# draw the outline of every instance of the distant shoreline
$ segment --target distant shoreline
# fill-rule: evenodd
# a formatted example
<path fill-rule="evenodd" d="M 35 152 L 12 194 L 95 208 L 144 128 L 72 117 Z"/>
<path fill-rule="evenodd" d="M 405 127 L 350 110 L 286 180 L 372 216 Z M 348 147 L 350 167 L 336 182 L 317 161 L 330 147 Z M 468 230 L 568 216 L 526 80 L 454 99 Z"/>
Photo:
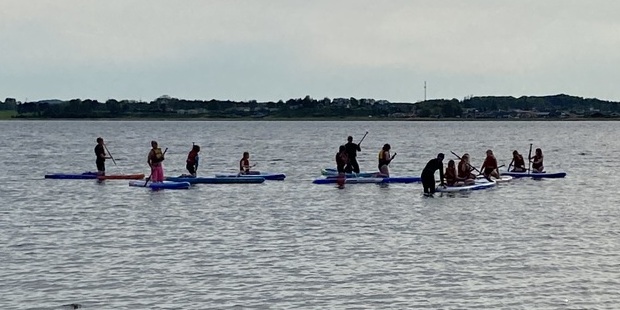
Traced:
<path fill-rule="evenodd" d="M 391 122 L 395 121 L 416 122 L 439 122 L 443 121 L 458 122 L 485 121 L 505 122 L 526 121 L 540 122 L 549 121 L 553 122 L 564 121 L 620 121 L 620 118 L 528 118 L 434 118 L 407 118 L 355 117 L 318 117 L 314 118 L 310 117 L 301 118 L 291 117 L 292 118 L 272 117 L 257 118 L 247 117 L 231 118 L 185 117 L 147 118 L 124 118 L 119 118 L 0 118 L 0 120 L 49 121 L 251 121 L 273 121 L 277 122 L 286 121 L 382 121 Z"/>

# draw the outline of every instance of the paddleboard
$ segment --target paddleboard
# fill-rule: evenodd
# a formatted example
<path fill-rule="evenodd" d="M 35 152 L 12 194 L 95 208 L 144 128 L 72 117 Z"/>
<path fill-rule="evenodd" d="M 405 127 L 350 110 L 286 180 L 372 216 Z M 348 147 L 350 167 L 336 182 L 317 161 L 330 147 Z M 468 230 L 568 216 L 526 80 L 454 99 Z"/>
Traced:
<path fill-rule="evenodd" d="M 216 179 L 217 178 L 235 178 L 246 177 L 263 178 L 266 180 L 284 180 L 286 177 L 286 175 L 282 173 L 256 172 L 258 173 L 251 172 L 250 174 L 241 174 L 225 173 L 221 173 L 215 174 Z"/>
<path fill-rule="evenodd" d="M 143 174 L 110 174 L 103 176 L 98 176 L 96 172 L 86 172 L 82 173 L 58 173 L 46 174 L 43 178 L 50 179 L 132 179 L 136 180 L 143 179 L 145 175 Z"/>
<path fill-rule="evenodd" d="M 566 174 L 565 172 L 557 172 L 553 173 L 543 172 L 515 172 L 503 171 L 505 172 L 500 172 L 502 176 L 503 175 L 511 176 L 515 178 L 531 177 L 532 178 L 563 178 L 567 175 Z"/>
<path fill-rule="evenodd" d="M 514 178 L 511 176 L 502 174 L 502 175 L 499 176 L 502 178 L 498 179 L 494 178 L 495 177 L 490 177 L 491 180 L 498 183 L 503 183 L 511 181 Z M 487 181 L 485 177 L 481 175 L 479 175 L 478 177 L 477 175 L 477 180 Z"/>
<path fill-rule="evenodd" d="M 421 182 L 421 178 L 413 176 L 406 176 L 404 177 L 389 177 L 385 178 L 377 177 L 349 177 L 345 178 L 345 183 L 349 184 L 370 183 L 414 183 Z M 312 182 L 315 184 L 336 184 L 339 178 L 337 177 L 329 176 L 329 177 L 318 179 L 316 179 Z"/>
<path fill-rule="evenodd" d="M 375 177 L 380 172 L 376 171 L 378 172 L 362 172 L 355 174 L 357 173 L 346 173 L 345 176 L 348 177 L 352 178 L 359 177 Z M 325 169 L 321 169 L 321 174 L 325 176 L 338 176 L 338 172 L 337 169 L 331 168 L 323 168 Z"/>
<path fill-rule="evenodd" d="M 345 180 L 345 184 L 353 184 L 374 183 L 384 183 L 384 179 L 382 178 L 371 178 L 368 177 L 364 178 L 346 178 Z M 339 179 L 335 178 L 325 178 L 323 179 L 316 179 L 312 182 L 315 184 L 337 184 Z"/>
<path fill-rule="evenodd" d="M 263 183 L 266 178 L 253 176 L 251 177 L 239 176 L 241 177 L 202 177 L 182 176 L 177 177 L 166 177 L 166 180 L 170 181 L 181 182 L 187 182 L 191 184 L 229 184 L 252 183 Z"/>
<path fill-rule="evenodd" d="M 477 190 L 485 189 L 490 188 L 496 186 L 497 182 L 491 182 L 485 181 L 487 182 L 478 182 L 474 184 L 470 185 L 458 186 L 445 186 L 447 187 L 437 186 L 436 188 L 436 192 L 459 192 Z"/>
<path fill-rule="evenodd" d="M 149 181 L 148 182 L 144 181 L 136 180 L 132 180 L 134 181 L 129 181 L 129 186 L 136 187 L 144 187 L 154 189 L 189 189 L 191 185 L 189 182 L 180 182 L 166 181 L 154 183 Z M 146 187 L 145 185 L 146 182 Z"/>

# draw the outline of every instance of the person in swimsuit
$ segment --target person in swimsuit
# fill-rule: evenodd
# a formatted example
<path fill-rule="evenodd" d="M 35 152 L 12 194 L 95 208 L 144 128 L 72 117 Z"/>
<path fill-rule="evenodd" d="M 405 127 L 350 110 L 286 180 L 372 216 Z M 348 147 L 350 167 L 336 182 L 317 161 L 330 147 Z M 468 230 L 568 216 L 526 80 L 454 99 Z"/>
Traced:
<path fill-rule="evenodd" d="M 190 175 L 195 177 L 196 176 L 196 172 L 199 165 L 199 157 L 198 153 L 200 152 L 200 147 L 197 145 L 193 145 L 192 149 L 189 153 L 186 162 L 186 168 L 190 174 Z"/>
<path fill-rule="evenodd" d="M 164 172 L 163 168 L 164 154 L 161 149 L 158 145 L 157 141 L 151 141 L 152 148 L 149 153 L 147 158 L 147 162 L 151 169 L 151 182 L 155 183 L 164 182 Z"/>
<path fill-rule="evenodd" d="M 486 153 L 486 157 L 482 165 L 480 170 L 485 177 L 485 178 L 489 179 L 490 176 L 494 176 L 497 180 L 501 178 L 498 171 L 498 166 L 497 161 L 492 151 L 493 150 L 487 150 Z"/>
<path fill-rule="evenodd" d="M 346 147 L 343 145 L 341 145 L 338 152 L 335 157 L 337 170 L 338 174 L 337 181 L 337 185 L 342 188 L 344 187 L 346 177 L 345 168 L 349 161 L 347 152 L 346 151 Z"/>
<path fill-rule="evenodd" d="M 379 151 L 378 158 L 378 167 L 381 177 L 389 177 L 389 170 L 388 166 L 396 155 L 396 152 L 394 155 L 390 155 L 390 152 L 389 152 L 391 148 L 390 144 L 385 144 L 380 152 Z"/>
<path fill-rule="evenodd" d="M 475 183 L 476 176 L 471 172 L 473 171 L 472 167 L 469 162 L 469 155 L 470 154 L 466 153 L 461 157 L 461 159 L 458 164 L 457 171 L 457 177 L 458 179 L 463 181 L 467 185 Z"/>
<path fill-rule="evenodd" d="M 240 174 L 251 174 L 250 169 L 253 166 L 250 166 L 249 158 L 250 156 L 249 152 L 244 152 L 243 155 L 242 159 L 240 160 L 239 165 Z"/>
<path fill-rule="evenodd" d="M 457 172 L 454 160 L 449 160 L 445 172 L 444 176 L 445 178 L 445 184 L 448 186 L 456 186 L 458 181 L 457 174 Z"/>
<path fill-rule="evenodd" d="M 512 160 L 513 168 L 512 172 L 525 172 L 526 170 L 524 159 L 522 155 L 517 152 L 519 151 L 515 150 L 513 152 L 513 158 Z"/>
<path fill-rule="evenodd" d="M 538 148 L 535 151 L 535 155 L 529 159 L 532 163 L 532 168 L 533 172 L 544 172 L 543 157 L 542 149 Z"/>
<path fill-rule="evenodd" d="M 335 157 L 337 170 L 339 174 L 341 173 L 345 173 L 345 168 L 348 163 L 348 155 L 346 152 L 346 147 L 343 145 L 341 145 L 338 152 Z"/>
<path fill-rule="evenodd" d="M 97 174 L 101 176 L 105 176 L 105 161 L 106 159 L 110 159 L 113 157 L 107 155 L 105 151 L 104 140 L 100 137 L 99 136 L 96 140 L 97 144 L 94 149 L 95 154 L 96 156 L 96 160 Z"/>

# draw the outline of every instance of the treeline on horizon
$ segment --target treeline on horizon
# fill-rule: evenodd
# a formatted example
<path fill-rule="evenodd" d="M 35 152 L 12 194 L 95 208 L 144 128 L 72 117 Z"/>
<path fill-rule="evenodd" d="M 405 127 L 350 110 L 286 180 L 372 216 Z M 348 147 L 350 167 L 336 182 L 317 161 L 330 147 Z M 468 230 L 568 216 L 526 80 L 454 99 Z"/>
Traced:
<path fill-rule="evenodd" d="M 401 102 L 391 102 L 384 100 L 347 98 L 331 98 L 315 99 L 309 97 L 268 102 L 217 100 L 188 100 L 162 96 L 150 102 L 143 101 L 110 99 L 105 102 L 88 99 L 73 99 L 68 101 L 56 100 L 47 100 L 20 103 L 9 97 L 0 104 L 0 110 L 16 110 L 15 118 L 151 118 L 155 117 L 196 118 L 236 118 L 245 117 L 262 118 L 266 117 L 287 118 L 359 117 L 450 118 L 497 118 L 530 115 L 526 117 L 559 117 L 569 115 L 585 117 L 620 117 L 620 103 L 560 94 L 549 96 L 523 96 L 518 98 L 507 96 L 493 96 L 467 97 L 462 100 L 452 99 L 435 99 L 415 103 Z"/>

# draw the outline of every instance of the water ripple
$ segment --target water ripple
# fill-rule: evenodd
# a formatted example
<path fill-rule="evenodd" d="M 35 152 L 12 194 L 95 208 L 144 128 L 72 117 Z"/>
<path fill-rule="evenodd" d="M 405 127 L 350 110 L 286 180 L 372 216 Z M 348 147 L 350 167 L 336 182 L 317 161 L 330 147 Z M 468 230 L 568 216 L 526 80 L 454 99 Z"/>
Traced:
<path fill-rule="evenodd" d="M 84 309 L 243 309 L 266 308 L 289 309 L 617 309 L 617 288 L 620 283 L 619 198 L 611 185 L 620 181 L 613 171 L 620 145 L 615 137 L 620 125 L 614 122 L 277 122 L 10 121 L 0 123 L 4 144 L 0 144 L 1 193 L 4 203 L 0 208 L 0 307 L 4 309 L 68 309 L 68 304 L 78 304 Z M 513 148 L 527 154 L 530 142 L 543 147 L 547 169 L 568 171 L 568 178 L 557 180 L 514 180 L 490 190 L 461 194 L 439 195 L 434 199 L 424 199 L 419 184 L 361 185 L 339 189 L 311 184 L 321 167 L 332 166 L 333 155 L 348 134 L 358 139 L 368 130 L 359 159 L 362 167 L 375 168 L 376 154 L 384 143 L 390 143 L 399 156 L 390 167 L 394 175 L 418 175 L 425 162 L 440 152 L 469 152 L 478 164 L 487 148 L 493 148 L 501 163 L 508 163 Z M 127 181 L 43 180 L 43 173 L 94 171 L 92 152 L 97 135 L 106 138 L 119 166 L 107 163 L 110 172 L 147 173 L 145 158 L 152 138 L 168 149 L 165 171 L 172 176 L 184 172 L 184 160 L 193 140 L 203 147 L 202 175 L 234 170 L 242 152 L 248 150 L 261 169 L 287 173 L 287 181 L 250 185 L 202 185 L 186 191 L 156 191 L 127 187 Z M 464 141 L 454 140 L 454 131 L 468 132 Z"/>

